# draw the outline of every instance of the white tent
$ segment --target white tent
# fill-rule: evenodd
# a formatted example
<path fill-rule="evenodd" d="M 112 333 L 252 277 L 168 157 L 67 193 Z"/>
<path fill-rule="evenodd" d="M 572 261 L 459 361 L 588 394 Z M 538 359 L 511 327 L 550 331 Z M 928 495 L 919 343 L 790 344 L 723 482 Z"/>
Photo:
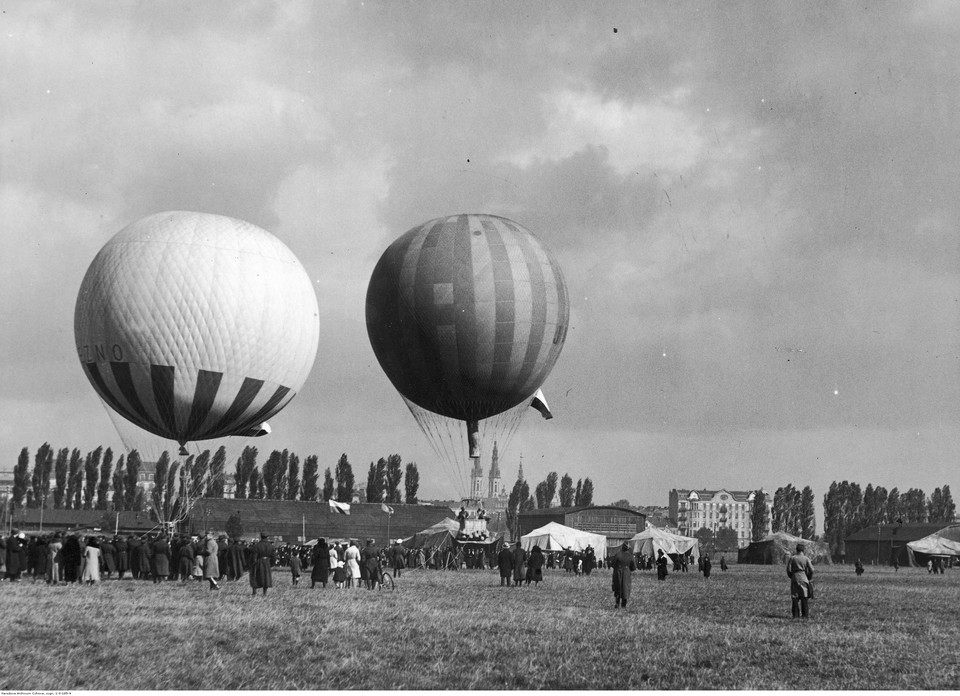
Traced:
<path fill-rule="evenodd" d="M 590 545 L 599 559 L 605 553 L 607 541 L 604 535 L 596 534 L 583 531 L 554 522 L 551 522 L 522 536 L 520 540 L 522 548 L 528 551 L 536 545 L 544 551 L 552 550 L 557 551 L 569 548 L 575 551 L 583 551 Z"/>
<path fill-rule="evenodd" d="M 913 564 L 916 564 L 915 553 L 923 554 L 926 556 L 937 556 L 941 557 L 960 556 L 960 542 L 949 539 L 934 533 L 918 540 L 907 543 L 907 547 L 910 558 Z"/>
<path fill-rule="evenodd" d="M 645 530 L 635 535 L 628 541 L 634 553 L 644 553 L 649 557 L 656 557 L 658 550 L 662 549 L 666 555 L 675 554 L 683 555 L 689 551 L 691 559 L 695 562 L 699 557 L 699 541 L 695 538 L 682 536 L 657 527 L 649 527 Z"/>

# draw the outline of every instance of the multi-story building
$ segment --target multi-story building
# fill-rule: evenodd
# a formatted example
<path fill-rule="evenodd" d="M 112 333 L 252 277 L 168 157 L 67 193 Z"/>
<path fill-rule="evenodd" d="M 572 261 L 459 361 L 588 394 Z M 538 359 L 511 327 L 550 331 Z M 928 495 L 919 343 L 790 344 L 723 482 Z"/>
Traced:
<path fill-rule="evenodd" d="M 731 528 L 737 533 L 738 545 L 742 547 L 750 544 L 752 533 L 751 516 L 756 491 L 735 491 L 724 489 L 715 490 L 697 489 L 672 489 L 669 494 L 669 513 L 671 520 L 677 527 L 680 534 L 692 536 L 700 529 L 707 528 L 715 533 L 724 528 Z M 771 506 L 771 498 L 764 491 L 768 513 Z M 772 531 L 768 516 L 768 534 Z"/>

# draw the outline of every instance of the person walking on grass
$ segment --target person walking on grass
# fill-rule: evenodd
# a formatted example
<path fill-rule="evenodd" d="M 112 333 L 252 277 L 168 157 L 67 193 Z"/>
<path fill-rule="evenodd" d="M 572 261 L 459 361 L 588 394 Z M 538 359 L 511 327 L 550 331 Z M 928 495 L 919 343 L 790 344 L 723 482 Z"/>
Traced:
<path fill-rule="evenodd" d="M 526 577 L 526 584 L 529 585 L 531 581 L 537 586 L 543 579 L 543 567 L 545 563 L 545 557 L 539 545 L 534 545 L 529 556 L 529 562 Z"/>
<path fill-rule="evenodd" d="M 705 579 L 709 578 L 711 573 L 712 567 L 712 563 L 709 556 L 705 556 L 703 562 L 703 575 Z"/>
<path fill-rule="evenodd" d="M 274 546 L 269 542 L 267 533 L 261 533 L 259 541 L 250 548 L 252 561 L 249 573 L 252 595 L 255 596 L 257 589 L 262 589 L 264 597 L 268 588 L 273 586 L 272 577 L 272 566 L 277 554 Z"/>
<path fill-rule="evenodd" d="M 367 589 L 379 589 L 380 585 L 379 571 L 380 567 L 379 555 L 379 551 L 375 545 L 375 540 L 371 538 L 367 540 L 364 550 L 362 551 L 361 558 L 362 563 L 361 567 Z"/>
<path fill-rule="evenodd" d="M 611 562 L 612 572 L 612 588 L 615 599 L 615 608 L 626 607 L 631 593 L 632 579 L 631 573 L 636 570 L 636 563 L 634 555 L 631 551 L 628 543 L 624 542 Z"/>
<path fill-rule="evenodd" d="M 354 589 L 359 589 L 361 578 L 360 551 L 354 540 L 350 540 L 350 544 L 345 551 L 344 558 L 345 566 L 348 572 L 347 587 L 354 587 Z"/>
<path fill-rule="evenodd" d="M 397 578 L 401 576 L 401 571 L 406 567 L 406 550 L 402 545 L 402 540 L 397 538 L 392 547 L 390 553 L 390 560 L 394 578 Z"/>
<path fill-rule="evenodd" d="M 812 595 L 812 582 L 814 571 L 811 561 L 804 555 L 805 545 L 797 544 L 796 553 L 789 558 L 786 567 L 786 572 L 791 581 L 791 609 L 793 618 L 809 618 L 808 600 Z"/>

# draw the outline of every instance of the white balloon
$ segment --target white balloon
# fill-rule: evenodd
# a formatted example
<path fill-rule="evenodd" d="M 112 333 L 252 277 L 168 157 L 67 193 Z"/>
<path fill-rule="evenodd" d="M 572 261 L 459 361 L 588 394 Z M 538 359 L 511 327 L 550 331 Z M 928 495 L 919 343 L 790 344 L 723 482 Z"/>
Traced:
<path fill-rule="evenodd" d="M 250 223 L 222 216 L 190 212 L 168 212 L 151 215 L 129 225 L 108 241 L 92 262 L 81 285 L 75 312 L 75 339 L 82 367 L 101 398 L 115 411 L 150 433 L 181 442 L 249 434 L 261 430 L 264 421 L 284 408 L 302 387 L 315 361 L 319 336 L 319 309 L 311 281 L 297 258 L 279 239 Z"/>

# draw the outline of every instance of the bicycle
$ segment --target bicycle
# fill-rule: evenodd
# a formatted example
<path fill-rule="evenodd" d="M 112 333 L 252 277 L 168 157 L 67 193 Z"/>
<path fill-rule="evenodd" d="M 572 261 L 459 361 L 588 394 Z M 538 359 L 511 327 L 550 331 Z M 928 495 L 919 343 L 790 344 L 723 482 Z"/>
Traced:
<path fill-rule="evenodd" d="M 381 590 L 385 589 L 391 591 L 395 590 L 395 580 L 385 567 L 378 570 L 378 576 Z"/>

